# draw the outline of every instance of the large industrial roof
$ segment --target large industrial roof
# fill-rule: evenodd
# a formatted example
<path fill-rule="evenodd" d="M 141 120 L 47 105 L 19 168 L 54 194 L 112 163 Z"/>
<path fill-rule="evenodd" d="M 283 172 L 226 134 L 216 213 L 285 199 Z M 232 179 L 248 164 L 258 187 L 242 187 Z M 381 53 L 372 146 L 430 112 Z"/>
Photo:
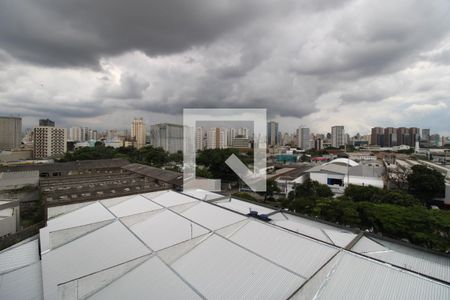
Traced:
<path fill-rule="evenodd" d="M 39 259 L 39 252 L 38 239 L 33 237 L 0 252 L 0 299 L 30 299 L 37 300 L 42 299 L 43 295 L 42 286 L 41 263 Z"/>
<path fill-rule="evenodd" d="M 36 242 L 34 256 L 27 250 L 28 256 L 5 263 L 0 260 L 0 266 L 6 270 L 26 265 L 38 268 L 39 274 L 31 272 L 28 277 L 35 276 L 35 282 L 42 282 L 43 291 L 36 290 L 36 299 L 41 299 L 43 293 L 45 299 L 269 299 L 379 299 L 450 299 L 450 288 L 442 274 L 449 270 L 448 257 L 427 266 L 437 270 L 436 279 L 420 270 L 409 270 L 403 266 L 388 262 L 381 262 L 358 250 L 378 250 L 356 243 L 362 237 L 350 231 L 237 199 L 229 199 L 219 194 L 196 190 L 183 194 L 170 191 L 107 199 L 57 211 L 40 233 L 42 260 L 38 260 Z M 3 292 L 4 285 L 0 284 L 0 298 L 6 294 L 11 299 L 19 299 L 14 292 L 21 296 L 20 281 L 8 286 L 9 295 Z M 272 221 L 265 222 L 247 215 L 249 209 L 269 215 Z M 204 201 L 204 194 L 216 199 Z M 420 257 L 420 253 L 409 253 L 411 257 Z M 354 250 L 346 249 L 355 243 Z"/>
<path fill-rule="evenodd" d="M 183 175 L 184 174 L 168 170 L 165 170 L 158 168 L 146 165 L 133 163 L 121 167 L 124 169 L 130 171 L 149 177 L 168 183 L 172 184 L 181 185 L 183 181 Z"/>
<path fill-rule="evenodd" d="M 78 170 L 100 168 L 118 168 L 130 163 L 126 159 L 116 158 L 114 159 L 108 159 L 90 160 L 78 161 L 43 164 L 22 165 L 16 166 L 4 166 L 0 167 L 0 172 L 9 172 L 30 171 L 37 170 L 40 172 L 67 171 Z"/>

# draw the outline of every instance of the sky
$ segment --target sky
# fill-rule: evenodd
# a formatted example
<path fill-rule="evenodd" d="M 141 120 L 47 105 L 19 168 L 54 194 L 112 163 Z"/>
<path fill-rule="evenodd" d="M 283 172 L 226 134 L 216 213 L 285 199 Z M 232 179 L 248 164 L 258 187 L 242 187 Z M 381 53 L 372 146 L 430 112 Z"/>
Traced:
<path fill-rule="evenodd" d="M 128 128 L 133 117 L 143 117 L 147 124 L 166 122 L 182 123 L 182 108 L 266 108 L 269 118 L 279 122 L 281 130 L 292 132 L 300 126 L 310 127 L 313 132 L 329 132 L 332 125 L 344 125 L 348 133 L 369 133 L 371 127 L 380 126 L 431 128 L 432 133 L 450 134 L 450 1 L 446 0 L 308 0 L 147 0 L 1 0 L 0 5 L 0 115 L 22 115 L 24 128 L 35 126 L 39 118 L 50 118 L 60 126 L 86 126 L 99 129 L 114 128 Z"/>

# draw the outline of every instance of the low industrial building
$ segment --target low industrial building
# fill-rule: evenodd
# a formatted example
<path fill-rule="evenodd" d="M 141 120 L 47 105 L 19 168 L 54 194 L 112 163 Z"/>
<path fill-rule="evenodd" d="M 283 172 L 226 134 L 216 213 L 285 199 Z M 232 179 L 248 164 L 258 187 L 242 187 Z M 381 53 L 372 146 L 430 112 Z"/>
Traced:
<path fill-rule="evenodd" d="M 248 299 L 446 299 L 450 299 L 450 258 L 395 242 L 387 242 L 357 231 L 336 226 L 275 209 L 201 190 L 191 190 L 184 193 L 161 191 L 57 207 L 49 209 L 47 226 L 41 229 L 38 240 L 32 239 L 0 252 L 0 299 Z"/>
<path fill-rule="evenodd" d="M 381 163 L 373 162 L 372 161 L 367 163 L 362 162 L 358 163 L 350 159 L 344 158 L 339 158 L 326 163 L 319 165 L 307 170 L 310 179 L 329 186 L 334 193 L 342 193 L 347 185 L 351 184 L 363 186 L 372 186 L 382 188 L 384 187 L 384 179 L 383 181 L 384 168 Z"/>

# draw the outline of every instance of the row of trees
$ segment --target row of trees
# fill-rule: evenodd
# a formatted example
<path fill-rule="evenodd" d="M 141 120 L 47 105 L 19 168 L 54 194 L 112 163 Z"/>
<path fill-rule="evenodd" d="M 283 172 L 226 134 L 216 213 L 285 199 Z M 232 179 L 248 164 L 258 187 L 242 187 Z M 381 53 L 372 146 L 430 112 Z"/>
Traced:
<path fill-rule="evenodd" d="M 332 193 L 328 186 L 308 180 L 296 187 L 295 191 L 290 193 L 282 203 L 283 206 L 293 211 L 322 219 L 327 221 L 371 231 L 396 239 L 406 239 L 414 244 L 440 251 L 447 251 L 450 247 L 450 215 L 449 211 L 427 209 L 420 200 L 405 192 L 393 191 L 388 191 L 372 187 L 363 187 L 351 185 L 346 188 L 344 195 L 336 199 L 332 198 Z"/>
<path fill-rule="evenodd" d="M 77 149 L 71 153 L 66 153 L 64 157 L 60 161 L 90 160 L 118 158 L 124 158 L 132 162 L 141 163 L 159 167 L 172 163 L 179 164 L 183 162 L 183 156 L 182 152 L 170 154 L 159 147 L 147 146 L 137 150 L 135 147 L 119 147 L 121 148 L 105 147 L 103 144 L 99 143 L 92 147 L 85 147 Z"/>
<path fill-rule="evenodd" d="M 170 154 L 159 147 L 147 146 L 140 149 L 133 147 L 119 147 L 121 148 L 105 147 L 102 143 L 98 143 L 93 147 L 85 147 L 77 149 L 71 153 L 67 153 L 60 161 L 92 160 L 101 159 L 124 158 L 132 162 L 141 163 L 159 167 L 171 164 L 181 164 L 183 161 L 183 155 L 181 151 Z M 209 178 L 218 178 L 229 181 L 238 181 L 237 175 L 226 165 L 225 161 L 233 154 L 246 164 L 252 163 L 253 156 L 242 154 L 236 149 L 229 148 L 227 149 L 209 149 L 202 151 L 198 151 L 196 162 L 201 167 L 197 169 L 198 176 Z"/>

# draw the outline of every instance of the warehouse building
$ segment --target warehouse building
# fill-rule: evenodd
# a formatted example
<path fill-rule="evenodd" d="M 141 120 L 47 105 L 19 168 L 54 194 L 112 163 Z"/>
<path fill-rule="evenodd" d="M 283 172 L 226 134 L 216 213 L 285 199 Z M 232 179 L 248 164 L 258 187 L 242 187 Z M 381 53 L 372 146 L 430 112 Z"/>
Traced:
<path fill-rule="evenodd" d="M 40 248 L 34 240 L 0 252 L 0 284 L 0 299 L 258 299 L 450 299 L 449 277 L 450 258 L 422 250 L 406 251 L 409 247 L 398 244 L 386 244 L 364 234 L 259 205 L 201 190 L 192 190 L 184 194 L 171 191 L 161 191 L 75 204 L 49 209 L 47 226 L 41 229 L 39 237 Z M 264 216 L 265 222 L 257 216 Z M 385 252 L 385 256 L 376 253 Z"/>

